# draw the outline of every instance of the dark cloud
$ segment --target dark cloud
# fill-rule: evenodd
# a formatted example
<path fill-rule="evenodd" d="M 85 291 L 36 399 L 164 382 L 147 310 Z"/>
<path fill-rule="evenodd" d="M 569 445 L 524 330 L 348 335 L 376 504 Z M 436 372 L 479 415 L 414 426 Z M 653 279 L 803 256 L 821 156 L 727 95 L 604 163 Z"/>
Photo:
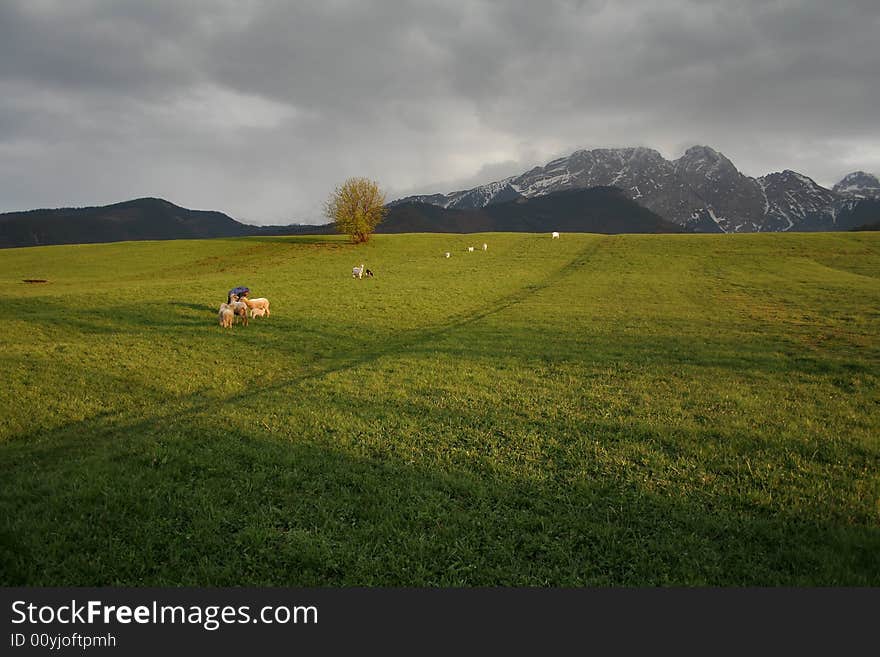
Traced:
<path fill-rule="evenodd" d="M 305 3 L 246 0 L 151 1 L 93 0 L 13 0 L 0 6 L 0 210 L 110 202 L 140 195 L 157 195 L 191 207 L 216 208 L 252 222 L 319 221 L 321 203 L 334 185 L 351 174 L 375 177 L 393 196 L 416 191 L 447 191 L 510 175 L 581 147 L 647 145 L 673 158 L 693 143 L 707 143 L 724 152 L 748 175 L 792 167 L 828 185 L 856 167 L 880 172 L 880 139 L 875 112 L 880 103 L 879 5 L 872 0 L 844 2 L 601 1 L 569 2 L 358 2 L 351 0 Z"/>

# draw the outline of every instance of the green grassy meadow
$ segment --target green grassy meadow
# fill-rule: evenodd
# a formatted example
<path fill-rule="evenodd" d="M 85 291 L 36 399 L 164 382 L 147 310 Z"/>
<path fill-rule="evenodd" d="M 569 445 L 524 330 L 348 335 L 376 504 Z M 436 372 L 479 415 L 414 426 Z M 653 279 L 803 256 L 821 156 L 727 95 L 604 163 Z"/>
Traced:
<path fill-rule="evenodd" d="M 0 583 L 7 585 L 558 586 L 681 585 L 880 585 L 880 234 L 622 235 L 380 235 L 357 247 L 338 237 L 277 237 L 43 247 L 0 251 L 0 282 L 9 293 L 0 334 Z M 218 326 L 216 308 L 235 284 L 270 299 L 272 315 L 226 331 Z M 350 268 L 363 262 L 377 274 L 374 279 L 352 280 Z"/>

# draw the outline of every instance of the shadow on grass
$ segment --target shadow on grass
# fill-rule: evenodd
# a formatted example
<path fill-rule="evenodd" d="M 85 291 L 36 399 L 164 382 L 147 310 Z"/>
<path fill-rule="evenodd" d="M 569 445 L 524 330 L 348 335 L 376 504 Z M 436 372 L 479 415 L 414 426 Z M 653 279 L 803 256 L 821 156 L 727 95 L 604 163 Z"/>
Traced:
<path fill-rule="evenodd" d="M 178 309 L 179 311 L 188 310 L 198 313 L 201 315 L 208 313 L 216 314 L 219 308 L 220 304 L 225 302 L 225 300 L 221 298 L 216 304 L 216 308 L 207 304 L 201 303 L 193 303 L 188 301 L 176 300 L 171 300 L 167 302 L 169 306 Z M 217 295 L 221 297 L 223 295 Z"/>
<path fill-rule="evenodd" d="M 652 478 L 669 474 L 620 456 L 657 442 L 657 435 L 599 421 L 582 429 L 618 455 L 600 456 L 589 443 L 561 450 L 514 445 L 496 460 L 475 453 L 484 441 L 466 430 L 483 415 L 448 416 L 417 405 L 371 404 L 341 396 L 336 409 L 348 409 L 353 422 L 335 430 L 332 421 L 271 426 L 217 401 L 152 415 L 135 422 L 98 417 L 0 445 L 3 490 L 0 496 L 0 582 L 6 585 L 416 585 L 439 586 L 514 585 L 877 585 L 880 581 L 880 529 L 873 523 L 843 518 L 813 502 L 791 508 L 755 503 L 747 493 L 761 482 L 731 480 L 732 488 L 713 490 L 688 477 L 674 489 L 658 490 Z M 399 432 L 408 424 L 426 431 L 424 444 Z M 523 473 L 521 462 L 541 459 L 537 477 Z M 393 427 L 369 421 L 371 416 L 398 418 Z M 449 424 L 446 435 L 427 434 L 440 421 Z M 250 407 L 259 408 L 264 391 L 253 392 Z"/>

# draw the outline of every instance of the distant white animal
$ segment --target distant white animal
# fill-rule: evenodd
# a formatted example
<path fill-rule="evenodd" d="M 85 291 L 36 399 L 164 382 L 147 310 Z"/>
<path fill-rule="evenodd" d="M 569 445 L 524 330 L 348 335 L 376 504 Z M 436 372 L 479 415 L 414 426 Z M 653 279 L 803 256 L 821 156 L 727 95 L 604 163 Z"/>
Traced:
<path fill-rule="evenodd" d="M 445 252 L 444 256 L 446 257 L 444 258 L 449 258 L 451 257 L 451 253 L 449 252 Z"/>
<path fill-rule="evenodd" d="M 554 231 L 553 233 L 552 231 L 552 239 L 558 239 L 560 236 L 559 232 Z"/>
<path fill-rule="evenodd" d="M 485 243 L 483 243 L 482 248 L 483 251 L 486 251 L 488 249 L 488 245 Z"/>
<path fill-rule="evenodd" d="M 470 246 L 467 248 L 468 252 L 472 252 L 474 251 L 474 247 L 472 246 Z"/>
<path fill-rule="evenodd" d="M 364 274 L 365 269 L 365 265 L 361 263 L 360 267 L 355 266 L 352 271 L 353 278 L 362 279 Z"/>

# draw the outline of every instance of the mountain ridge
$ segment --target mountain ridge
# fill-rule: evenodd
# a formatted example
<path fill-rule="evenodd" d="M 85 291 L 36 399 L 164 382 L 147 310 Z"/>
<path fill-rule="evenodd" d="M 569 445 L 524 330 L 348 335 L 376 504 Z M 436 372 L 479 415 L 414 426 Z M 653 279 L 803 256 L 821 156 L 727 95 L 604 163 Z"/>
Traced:
<path fill-rule="evenodd" d="M 388 203 L 389 217 L 377 232 L 464 232 L 493 231 L 646 232 L 738 232 L 850 230 L 880 225 L 880 182 L 875 175 L 860 170 L 849 173 L 829 190 L 805 175 L 789 169 L 755 178 L 742 174 L 728 158 L 710 146 L 692 146 L 676 160 L 667 160 L 656 150 L 645 147 L 582 149 L 519 174 L 469 189 L 442 194 L 408 196 Z M 333 224 L 265 226 L 246 225 L 218 211 L 186 209 L 161 198 L 144 197 L 103 206 L 25 210 L 0 214 L 0 248 L 59 244 L 269 235 L 326 234 L 335 232 Z M 553 198 L 548 204 L 529 204 L 533 200 L 563 192 L 602 190 L 595 193 Z M 440 213 L 422 205 L 441 209 L 465 214 Z M 412 206 L 403 213 L 395 209 L 405 205 Z M 494 206 L 503 206 L 502 210 L 485 210 Z M 528 216 L 526 210 L 543 215 Z M 583 207 L 573 207 L 573 198 Z M 620 211 L 626 205 L 629 217 Z"/>
<path fill-rule="evenodd" d="M 481 208 L 443 208 L 434 204 L 410 202 L 390 206 L 388 215 L 377 228 L 376 233 L 427 232 L 477 233 L 482 232 L 549 232 L 554 231 L 614 234 L 631 233 L 670 233 L 685 232 L 686 228 L 665 220 L 655 213 L 628 199 L 618 187 L 594 187 L 587 189 L 566 190 L 531 198 L 524 197 L 487 205 Z"/>
<path fill-rule="evenodd" d="M 145 197 L 104 206 L 46 209 L 0 214 L 0 248 L 70 244 L 104 243 L 122 241 L 186 239 L 279 235 L 336 234 L 334 224 L 311 225 L 257 226 L 244 224 L 220 212 L 185 209 L 161 198 Z M 568 190 L 532 199 L 522 197 L 487 207 L 449 210 L 432 204 L 410 203 L 390 206 L 386 218 L 377 228 L 377 233 L 428 232 L 540 232 L 558 230 L 571 232 L 626 233 L 684 232 L 684 228 L 671 223 L 627 198 L 619 188 L 597 187 L 592 189 Z"/>
<path fill-rule="evenodd" d="M 294 224 L 286 226 L 254 226 L 242 223 L 221 212 L 210 210 L 191 210 L 157 197 L 141 197 L 104 206 L 93 206 L 38 209 L 0 214 L 0 248 L 70 244 L 102 243 L 124 241 L 238 237 L 253 235 L 302 234 L 313 232 L 314 227 Z"/>
<path fill-rule="evenodd" d="M 668 160 L 655 149 L 644 147 L 582 149 L 519 174 L 469 189 L 442 194 L 408 196 L 390 203 L 425 202 L 451 209 L 482 207 L 520 197 L 530 198 L 562 190 L 615 185 L 640 205 L 675 223 L 697 232 L 750 232 L 804 230 L 846 230 L 854 227 L 852 217 L 855 207 L 852 202 L 880 198 L 880 183 L 873 175 L 861 171 L 848 174 L 832 190 L 823 187 L 807 176 L 789 169 L 754 178 L 741 173 L 729 158 L 709 146 L 696 145 L 689 148 L 678 159 Z"/>

